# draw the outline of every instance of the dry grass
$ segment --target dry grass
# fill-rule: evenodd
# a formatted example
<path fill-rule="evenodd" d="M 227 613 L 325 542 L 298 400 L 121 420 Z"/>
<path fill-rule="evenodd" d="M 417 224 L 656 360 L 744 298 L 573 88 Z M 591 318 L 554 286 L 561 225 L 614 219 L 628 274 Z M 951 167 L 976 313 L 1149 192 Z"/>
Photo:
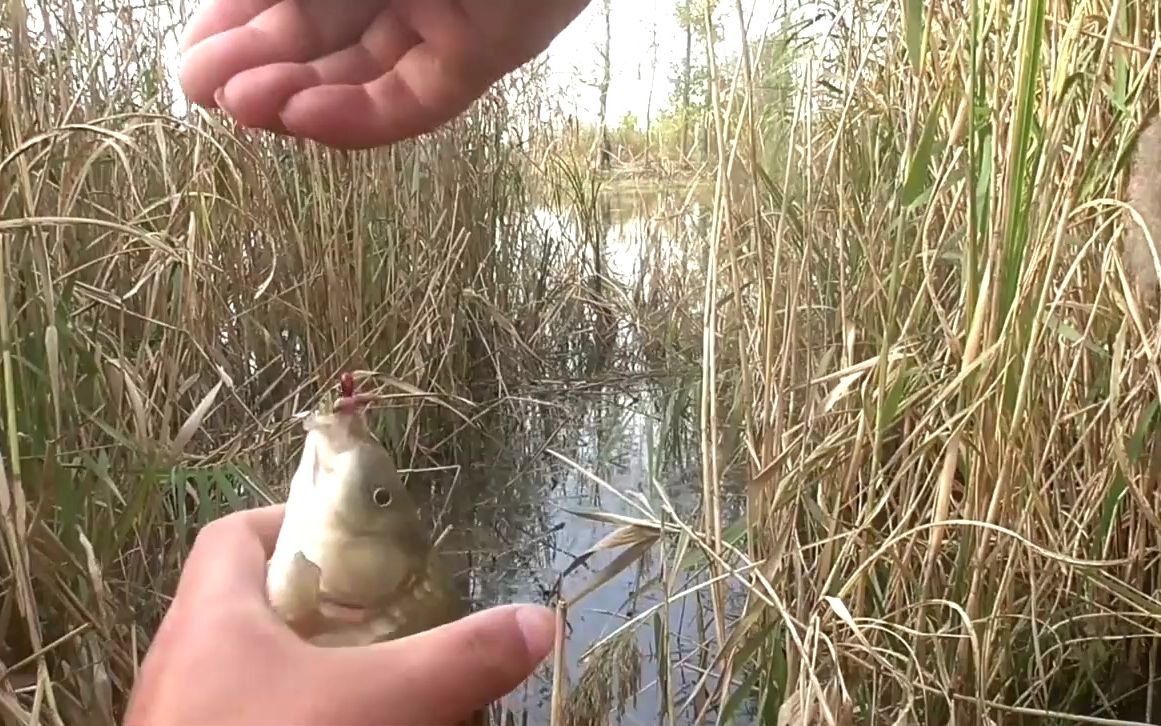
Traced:
<path fill-rule="evenodd" d="M 754 698 L 764 723 L 774 723 L 786 692 L 850 692 L 853 723 L 1138 723 L 1158 720 L 1156 558 L 1158 549 L 1156 412 L 1161 375 L 1152 331 L 1157 311 L 1137 308 L 1117 256 L 1127 154 L 1156 89 L 1157 19 L 1150 5 L 1130 2 L 1098 7 L 1031 0 L 1014 4 L 846 5 L 860 21 L 835 24 L 829 61 L 803 84 L 810 94 L 772 137 L 753 135 L 744 76 L 720 78 L 716 136 L 720 139 L 705 296 L 701 407 L 705 516 L 684 539 L 708 555 L 703 587 L 712 591 L 727 579 L 744 580 L 750 594 L 744 614 L 732 618 L 717 591 L 712 599 L 718 634 L 714 665 L 722 720 L 738 716 L 739 691 Z M 724 416 L 744 410 L 748 498 L 747 535 L 735 551 L 722 542 L 720 452 Z M 762 168 L 771 144 L 791 151 Z M 834 708 L 813 722 L 833 723 Z M 672 513 L 659 506 L 658 526 Z"/>
<path fill-rule="evenodd" d="M 673 663 L 704 680 L 686 695 L 673 677 L 643 678 L 625 649 L 598 650 L 597 667 L 630 676 L 609 683 L 582 672 L 573 700 L 614 709 L 632 686 L 657 687 L 668 719 L 739 718 L 747 700 L 772 725 L 790 691 L 814 700 L 813 723 L 847 712 L 853 723 L 1156 723 L 1158 616 L 1157 414 L 1161 380 L 1153 310 L 1133 304 L 1117 256 L 1127 152 L 1157 87 L 1158 16 L 1138 0 L 1101 5 L 1025 0 L 1021 3 L 847 4 L 793 108 L 758 125 L 748 77 L 716 67 L 715 155 L 698 182 L 707 214 L 669 248 L 650 242 L 636 290 L 603 278 L 602 238 L 610 222 L 600 181 L 569 155 L 522 154 L 505 139 L 524 112 L 493 95 L 439 135 L 374 153 L 346 155 L 244 132 L 203 113 L 174 119 L 159 70 L 165 29 L 151 7 L 123 11 L 134 33 L 98 35 L 99 4 L 8 3 L 0 14 L 0 340 L 3 370 L 3 578 L 0 712 L 6 723 L 113 722 L 196 527 L 224 511 L 276 496 L 297 443 L 290 418 L 347 367 L 375 370 L 377 386 L 406 395 L 384 415 L 384 432 L 411 468 L 439 467 L 483 456 L 456 443 L 466 429 L 506 430 L 507 401 L 655 381 L 659 438 L 676 442 L 686 411 L 698 421 L 703 496 L 700 522 L 678 514 L 664 486 L 650 483 L 632 526 L 655 535 L 665 609 L 690 596 L 680 575 L 692 572 L 710 632 L 697 663 Z M 748 483 L 746 518 L 731 523 L 724 512 L 726 481 L 738 471 Z M 563 207 L 577 227 L 564 233 L 539 228 L 534 204 Z M 741 613 L 727 604 L 729 583 L 747 593 Z M 666 622 L 644 608 L 625 629 Z M 722 3 L 728 33 L 740 33 L 734 3 Z M 535 105 L 536 72 L 517 78 Z"/>

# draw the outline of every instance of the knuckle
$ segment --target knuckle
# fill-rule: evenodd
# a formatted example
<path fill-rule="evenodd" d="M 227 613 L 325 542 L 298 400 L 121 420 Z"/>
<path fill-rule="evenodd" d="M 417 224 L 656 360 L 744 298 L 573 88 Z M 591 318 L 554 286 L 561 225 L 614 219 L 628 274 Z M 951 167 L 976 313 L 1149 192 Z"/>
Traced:
<path fill-rule="evenodd" d="M 196 548 L 200 546 L 204 547 L 205 545 L 221 538 L 224 529 L 223 522 L 226 518 L 225 517 L 212 520 L 201 527 L 197 532 L 195 536 L 193 546 Z"/>
<path fill-rule="evenodd" d="M 191 552 L 207 548 L 232 536 L 237 527 L 239 519 L 239 513 L 233 513 L 211 520 L 200 528 L 195 535 Z"/>

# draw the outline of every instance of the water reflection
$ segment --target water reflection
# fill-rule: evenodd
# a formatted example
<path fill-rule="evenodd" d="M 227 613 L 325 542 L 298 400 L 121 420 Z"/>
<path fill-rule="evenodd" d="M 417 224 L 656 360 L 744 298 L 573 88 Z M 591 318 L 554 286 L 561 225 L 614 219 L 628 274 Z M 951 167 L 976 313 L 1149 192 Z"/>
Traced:
<path fill-rule="evenodd" d="M 658 513 L 663 509 L 649 479 L 654 476 L 683 520 L 700 530 L 701 476 L 697 422 L 691 419 L 697 393 L 697 367 L 672 380 L 640 382 L 639 386 L 585 386 L 583 393 L 565 381 L 554 395 L 506 403 L 480 429 L 492 445 L 475 444 L 475 454 L 456 453 L 461 466 L 432 489 L 460 488 L 441 525 L 452 524 L 458 529 L 446 541 L 456 552 L 477 606 L 514 602 L 552 603 L 558 576 L 582 553 L 615 529 L 566 510 L 597 510 L 639 517 L 640 513 L 545 451 L 551 447 L 623 493 L 641 493 Z M 623 312 L 609 341 L 616 368 L 648 370 L 638 350 L 655 332 L 635 329 L 650 306 L 667 318 L 678 304 L 697 303 L 697 276 L 704 262 L 709 213 L 703 204 L 660 194 L 607 196 L 599 205 L 599 231 L 583 234 L 577 219 L 551 209 L 535 209 L 532 216 L 537 233 L 584 258 L 603 283 L 589 283 L 593 298 L 621 301 L 610 308 Z M 612 713 L 611 724 L 655 724 L 664 719 L 666 696 L 658 682 L 659 670 L 673 679 L 668 688 L 678 709 L 691 695 L 705 669 L 713 669 L 714 637 L 706 590 L 671 603 L 668 609 L 670 668 L 659 668 L 654 617 L 635 627 L 636 648 L 641 657 L 640 689 L 623 714 Z M 638 565 L 631 566 L 571 609 L 565 659 L 571 686 L 577 685 L 582 654 L 634 616 L 664 601 L 657 548 Z M 505 706 L 531 724 L 548 724 L 552 673 L 546 667 L 506 700 Z M 596 554 L 562 584 L 565 597 L 579 590 L 620 551 Z M 727 525 L 743 514 L 741 487 L 733 486 L 721 513 Z M 718 686 L 712 676 L 677 720 L 688 720 Z M 569 366 L 589 378 L 610 372 L 603 364 L 594 368 L 590 365 Z M 674 584 L 678 592 L 694 582 L 678 575 Z M 673 542 L 665 541 L 666 555 L 671 567 Z M 686 309 L 694 324 L 699 311 Z M 560 335 L 576 336 L 576 330 L 561 330 Z"/>
<path fill-rule="evenodd" d="M 471 504 L 452 511 L 440 524 L 451 524 L 460 531 L 446 540 L 460 559 L 461 570 L 471 572 L 472 596 L 478 607 L 517 601 L 550 604 L 557 577 L 583 552 L 615 529 L 564 510 L 598 510 L 639 517 L 640 513 L 545 451 L 550 448 L 568 457 L 621 492 L 640 492 L 659 513 L 660 501 L 648 482 L 653 470 L 682 519 L 698 528 L 701 483 L 699 470 L 690 456 L 671 460 L 656 446 L 658 422 L 650 404 L 635 403 L 623 395 L 581 402 L 573 398 L 559 407 L 520 403 L 498 417 L 521 423 L 510 426 L 503 451 L 496 451 L 485 466 L 467 466 L 433 484 L 433 509 L 438 508 L 439 491 L 455 482 L 461 497 L 470 497 Z M 580 602 L 570 613 L 566 657 L 570 680 L 575 686 L 581 654 L 630 618 L 662 600 L 657 581 L 661 566 L 655 553 L 640 566 L 631 566 Z M 712 623 L 706 594 L 685 597 L 671 605 L 669 616 L 674 699 L 681 704 L 712 657 Z M 642 658 L 639 697 L 614 724 L 657 723 L 664 701 L 657 688 L 656 639 L 650 619 L 637 629 L 636 644 Z M 526 716 L 529 723 L 548 723 L 552 674 L 546 667 L 507 699 L 506 707 Z M 563 588 L 565 595 L 577 592 L 620 551 L 599 554 L 568 577 Z M 736 485 L 722 511 L 729 522 L 741 515 L 744 510 Z M 672 559 L 673 541 L 667 541 L 668 557 Z M 690 583 L 678 577 L 678 589 Z M 685 451 L 697 451 L 688 441 Z"/>
<path fill-rule="evenodd" d="M 461 530 L 447 541 L 459 551 L 461 571 L 471 572 L 470 585 L 477 607 L 522 600 L 551 604 L 558 577 L 577 557 L 616 528 L 565 511 L 589 509 L 640 517 L 632 507 L 545 451 L 552 448 L 621 492 L 637 492 L 659 513 L 662 505 L 650 482 L 654 476 L 683 521 L 700 529 L 701 479 L 696 422 L 690 420 L 697 383 L 695 375 L 677 383 L 690 390 L 675 390 L 673 381 L 645 383 L 634 389 L 586 388 L 584 395 L 566 384 L 558 395 L 508 404 L 485 428 L 494 447 L 476 444 L 476 452 L 456 474 L 469 502 L 447 521 Z M 587 257 L 597 282 L 590 289 L 596 299 L 632 296 L 637 320 L 616 320 L 613 359 L 622 371 L 645 336 L 633 326 L 650 303 L 660 310 L 679 303 L 674 278 L 695 279 L 703 263 L 709 213 L 700 201 L 654 192 L 604 195 L 596 201 L 597 220 L 580 220 L 555 210 L 537 209 L 532 213 L 540 233 Z M 702 591 L 671 603 L 668 608 L 670 668 L 658 669 L 658 641 L 651 617 L 634 630 L 641 663 L 638 696 L 610 723 L 647 724 L 664 720 L 666 697 L 658 683 L 659 669 L 674 679 L 668 686 L 677 708 L 687 700 L 716 652 L 708 593 Z M 586 597 L 570 611 L 565 658 L 570 686 L 577 685 L 581 655 L 630 619 L 664 600 L 657 547 L 650 555 Z M 515 722 L 547 723 L 550 717 L 551 671 L 545 667 L 507 699 L 505 706 L 520 715 Z M 576 593 L 620 552 L 616 550 L 596 555 L 563 582 L 564 595 Z M 722 510 L 726 525 L 744 514 L 741 487 L 733 484 Z M 709 677 L 691 708 L 698 709 L 718 684 Z M 685 575 L 674 578 L 675 592 L 693 584 Z M 672 565 L 674 541 L 665 540 L 665 556 Z M 598 377 L 609 370 L 577 366 Z M 584 222 L 597 222 L 598 231 L 582 229 Z M 674 406 L 674 398 L 684 395 L 687 405 Z M 735 587 L 732 611 L 741 610 Z M 691 710 L 678 714 L 678 721 L 690 720 Z"/>

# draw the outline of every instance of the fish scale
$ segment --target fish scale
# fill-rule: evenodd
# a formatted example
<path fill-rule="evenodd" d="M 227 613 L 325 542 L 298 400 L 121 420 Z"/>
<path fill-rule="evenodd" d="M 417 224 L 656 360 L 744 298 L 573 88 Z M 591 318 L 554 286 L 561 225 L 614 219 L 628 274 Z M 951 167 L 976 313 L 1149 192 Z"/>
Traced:
<path fill-rule="evenodd" d="M 367 428 L 362 412 L 368 397 L 353 395 L 353 381 L 344 374 L 342 397 L 331 412 L 310 414 L 303 422 L 307 435 L 300 461 L 291 482 L 285 517 L 267 571 L 267 592 L 273 608 L 296 633 L 313 644 L 326 647 L 360 646 L 400 638 L 451 622 L 468 614 L 468 608 L 432 545 L 415 504 L 399 478 L 389 453 Z M 477 710 L 462 726 L 488 726 L 487 709 Z"/>

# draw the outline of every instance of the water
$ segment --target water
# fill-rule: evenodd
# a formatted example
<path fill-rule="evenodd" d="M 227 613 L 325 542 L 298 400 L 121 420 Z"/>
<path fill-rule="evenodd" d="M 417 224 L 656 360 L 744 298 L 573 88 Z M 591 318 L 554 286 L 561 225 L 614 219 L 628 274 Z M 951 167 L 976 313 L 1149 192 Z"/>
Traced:
<path fill-rule="evenodd" d="M 573 445 L 566 448 L 564 434 L 538 442 L 530 431 L 525 441 L 511 442 L 513 450 L 524 451 L 505 466 L 489 465 L 487 486 L 491 495 L 459 514 L 470 513 L 474 521 L 454 543 L 470 553 L 473 595 L 479 607 L 520 601 L 552 605 L 558 577 L 587 549 L 616 529 L 616 525 L 595 522 L 567 510 L 602 511 L 641 518 L 641 512 L 543 449 L 556 450 L 622 493 L 640 492 L 659 514 L 662 502 L 650 483 L 650 471 L 659 453 L 653 441 L 659 423 L 638 406 L 607 400 L 591 403 L 567 435 Z M 660 603 L 663 595 L 654 580 L 661 571 L 657 545 L 643 564 L 634 564 L 577 603 L 569 612 L 565 660 L 572 687 L 578 683 L 581 656 L 592 646 L 644 610 Z M 669 612 L 672 688 L 679 708 L 713 655 L 712 617 L 706 591 L 671 602 Z M 657 650 L 652 616 L 634 628 L 641 666 L 637 697 L 612 724 L 657 724 L 664 700 L 658 689 Z M 701 478 L 693 455 L 661 467 L 660 481 L 670 501 L 685 523 L 700 530 Z M 504 701 L 505 706 L 536 724 L 549 722 L 552 670 L 544 667 Z M 600 552 L 569 575 L 560 587 L 566 597 L 578 592 L 622 550 Z M 729 500 L 724 515 L 727 524 L 744 511 L 736 495 Z M 673 560 L 673 540 L 666 540 L 668 561 Z M 691 583 L 678 578 L 677 591 Z M 714 688 L 717 681 L 711 677 L 705 687 Z M 443 521 L 455 524 L 454 514 Z"/>
<path fill-rule="evenodd" d="M 614 524 L 591 521 L 567 510 L 596 510 L 641 518 L 640 511 L 547 451 L 557 451 L 619 492 L 642 494 L 659 516 L 663 506 L 651 480 L 653 474 L 683 521 L 697 531 L 702 528 L 702 485 L 696 420 L 661 420 L 669 406 L 661 397 L 675 394 L 654 385 L 582 396 L 566 383 L 560 398 L 513 404 L 497 415 L 499 447 L 483 443 L 473 452 L 460 452 L 454 459 L 476 463 L 446 474 L 435 487 L 437 520 L 459 529 L 447 538 L 447 548 L 460 553 L 460 571 L 471 573 L 470 588 L 477 607 L 514 602 L 554 605 L 558 585 L 566 599 L 583 588 L 623 550 L 601 551 L 559 583 L 558 578 L 584 552 L 616 529 Z M 640 665 L 638 689 L 623 713 L 611 712 L 609 724 L 654 724 L 664 719 L 665 697 L 658 684 L 659 673 L 671 677 L 670 689 L 678 710 L 696 689 L 695 709 L 718 688 L 711 663 L 716 650 L 708 591 L 704 589 L 671 602 L 668 609 L 670 666 L 660 669 L 654 621 L 666 611 L 660 609 L 633 627 Z M 620 197 L 603 207 L 605 273 L 624 289 L 650 285 L 651 259 L 667 258 L 667 268 L 688 276 L 699 265 L 702 252 L 676 240 L 705 232 L 705 211 L 690 204 L 674 211 L 657 198 Z M 665 598 L 658 581 L 662 553 L 656 544 L 649 554 L 570 608 L 565 654 L 569 687 L 578 686 L 582 656 L 595 644 Z M 549 662 L 503 702 L 517 723 L 544 724 L 550 720 L 552 673 Z M 570 223 L 548 210 L 536 210 L 540 227 L 552 234 L 569 235 Z M 735 485 L 723 507 L 723 527 L 742 516 L 744 505 Z M 696 412 L 697 380 L 688 380 L 686 408 Z M 666 538 L 664 557 L 672 566 L 674 538 Z M 673 592 L 679 592 L 694 582 L 679 577 Z M 678 722 L 689 720 L 690 709 L 678 713 Z M 747 723 L 746 712 L 739 712 L 734 722 Z M 712 675 L 697 687 L 707 667 Z"/>

